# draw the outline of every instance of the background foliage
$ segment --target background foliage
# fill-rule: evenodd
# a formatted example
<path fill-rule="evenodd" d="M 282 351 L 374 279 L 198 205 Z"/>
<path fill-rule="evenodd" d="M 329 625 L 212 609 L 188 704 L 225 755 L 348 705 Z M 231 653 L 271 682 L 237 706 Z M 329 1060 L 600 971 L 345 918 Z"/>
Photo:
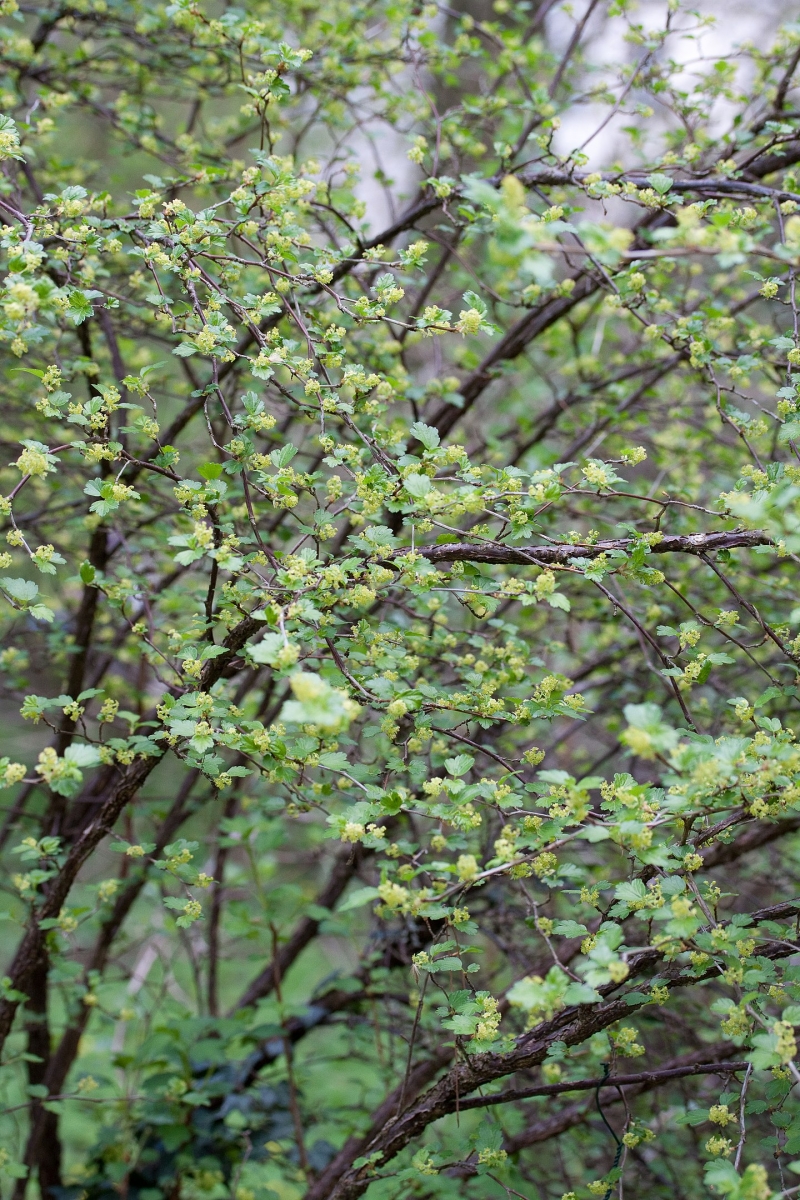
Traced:
<path fill-rule="evenodd" d="M 409 0 L 252 0 L 244 8 L 106 0 L 3 1 L 0 154 L 2 413 L 3 852 L 2 1174 L 6 1196 L 85 1200 L 338 1200 L 447 1197 L 725 1196 L 748 1200 L 796 1194 L 800 1155 L 795 1028 L 800 1024 L 800 755 L 794 735 L 800 697 L 798 323 L 800 26 L 773 24 L 768 41 L 746 47 L 682 4 L 501 0 L 463 10 Z"/>

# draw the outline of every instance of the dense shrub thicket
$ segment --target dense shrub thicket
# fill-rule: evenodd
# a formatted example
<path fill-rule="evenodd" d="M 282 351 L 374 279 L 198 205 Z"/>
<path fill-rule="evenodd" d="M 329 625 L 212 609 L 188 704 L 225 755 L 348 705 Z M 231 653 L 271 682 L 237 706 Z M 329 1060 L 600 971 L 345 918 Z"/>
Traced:
<path fill-rule="evenodd" d="M 800 1161 L 796 1026 L 800 1025 L 800 749 L 798 745 L 800 438 L 800 111 L 800 25 L 773 28 L 771 45 L 743 47 L 680 3 L 470 1 L 467 9 L 416 0 L 250 0 L 243 6 L 115 0 L 1 0 L 0 173 L 3 273 L 0 295 L 3 746 L 2 1179 L 12 1200 L 357 1200 L 723 1196 L 743 1200 L 795 1195 Z"/>

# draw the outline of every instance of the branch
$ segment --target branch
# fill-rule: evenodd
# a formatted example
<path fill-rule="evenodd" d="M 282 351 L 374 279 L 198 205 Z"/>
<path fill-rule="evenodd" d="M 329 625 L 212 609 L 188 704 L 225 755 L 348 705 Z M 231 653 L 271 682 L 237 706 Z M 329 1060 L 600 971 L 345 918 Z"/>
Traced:
<path fill-rule="evenodd" d="M 512 326 L 458 389 L 464 400 L 462 409 L 445 403 L 424 419 L 444 436 L 464 417 L 505 364 L 517 358 L 529 344 L 583 301 L 601 289 L 603 283 L 586 268 L 570 276 L 574 286 L 569 295 L 546 299 Z M 747 182 L 725 179 L 713 179 L 674 181 L 675 190 L 701 193 L 737 194 L 757 195 L 763 198 L 772 198 L 777 194 L 771 189 L 745 191 L 750 182 L 792 165 L 800 159 L 800 141 L 784 144 L 780 151 L 755 158 L 746 168 Z M 633 228 L 636 238 L 632 248 L 646 248 L 646 235 L 672 216 L 668 211 L 657 210 L 649 213 Z M 579 176 L 560 170 L 535 172 L 526 182 L 534 181 L 538 186 L 574 184 L 579 181 Z M 499 180 L 494 177 L 486 181 L 498 186 Z"/>
<path fill-rule="evenodd" d="M 541 1111 L 518 1132 L 505 1137 L 503 1147 L 509 1155 L 517 1155 L 523 1150 L 559 1136 L 584 1121 L 588 1114 L 587 1103 L 584 1098 L 566 1105 L 554 1112 L 547 1110 L 547 1115 L 542 1115 Z M 721 1060 L 730 1052 L 730 1044 L 723 1042 L 672 1060 L 661 1071 L 653 1072 L 650 1080 L 633 1085 L 633 1092 L 622 1093 L 622 1087 L 630 1085 L 634 1076 L 623 1076 L 599 1081 L 602 1085 L 609 1081 L 615 1085 L 615 1093 L 604 1100 L 604 1108 L 621 1103 L 627 1103 L 632 1095 L 638 1097 L 658 1088 L 662 1079 L 669 1073 L 676 1077 L 687 1067 L 689 1072 L 705 1058 L 708 1073 L 714 1073 L 715 1067 L 712 1061 L 715 1055 Z M 449 1176 L 466 1179 L 476 1172 L 476 1164 L 467 1162 L 445 1172 Z M 746 1068 L 748 1064 L 718 1062 L 716 1068 L 720 1073 L 736 1068 Z"/>
<path fill-rule="evenodd" d="M 800 202 L 800 195 L 791 191 L 723 176 L 685 179 L 673 179 L 670 190 L 681 194 L 693 194 L 712 196 L 749 196 L 760 199 L 779 200 L 793 199 Z M 597 181 L 598 173 L 544 170 L 520 175 L 520 181 L 527 187 L 583 185 L 587 177 Z M 604 172 L 601 176 L 602 181 L 618 184 L 634 183 L 639 187 L 648 187 L 647 175 L 639 171 L 623 173 Z M 752 174 L 757 162 L 747 172 Z"/>
<path fill-rule="evenodd" d="M 555 1040 L 568 1046 L 580 1044 L 622 1018 L 633 1014 L 647 999 L 632 1004 L 630 993 L 607 998 L 617 985 L 610 984 L 601 989 L 603 1000 L 591 1005 L 570 1006 L 530 1031 L 520 1036 L 514 1049 L 506 1054 L 487 1052 L 457 1064 L 416 1101 L 389 1121 L 385 1114 L 386 1100 L 382 1106 L 380 1119 L 374 1119 L 370 1131 L 358 1140 L 359 1148 L 348 1158 L 345 1147 L 307 1192 L 305 1200 L 357 1200 L 370 1185 L 369 1168 L 352 1165 L 356 1155 L 371 1155 L 373 1170 L 386 1164 L 432 1123 L 462 1108 L 465 1096 L 492 1081 L 541 1064 Z M 629 959 L 630 981 L 663 960 L 663 950 L 649 947 Z M 800 898 L 750 913 L 753 924 L 798 913 Z M 698 977 L 684 975 L 681 965 L 673 965 L 662 974 L 674 988 L 694 985 L 716 973 L 716 968 Z M 791 944 L 782 942 L 762 949 L 770 957 L 786 957 L 795 952 Z M 444 1064 L 447 1046 L 440 1046 L 433 1060 Z"/>
<path fill-rule="evenodd" d="M 432 563 L 468 561 L 501 565 L 512 564 L 540 566 L 557 565 L 569 565 L 579 558 L 594 559 L 605 553 L 628 551 L 636 544 L 634 539 L 625 538 L 588 544 L 554 544 L 539 546 L 515 547 L 497 543 L 474 544 L 470 543 L 444 543 L 440 545 L 416 548 L 416 552 Z M 652 554 L 683 553 L 699 555 L 737 548 L 748 548 L 775 544 L 766 533 L 756 530 L 735 531 L 665 536 L 651 547 Z M 398 556 L 409 552 L 405 549 L 397 551 Z"/>
<path fill-rule="evenodd" d="M 800 62 L 800 46 L 798 46 L 794 53 L 778 86 L 773 106 L 773 111 L 776 115 L 780 113 L 784 106 L 787 94 L 795 72 Z"/>
<path fill-rule="evenodd" d="M 574 309 L 577 304 L 599 290 L 599 284 L 592 274 L 581 272 L 572 278 L 574 286 L 569 295 L 548 299 L 525 315 L 511 327 L 458 389 L 464 400 L 462 409 L 445 402 L 431 415 L 424 418 L 444 437 L 464 416 L 499 372 L 502 364 L 517 358 L 530 343 Z"/>
<path fill-rule="evenodd" d="M 584 1121 L 589 1113 L 586 1100 L 582 1098 L 553 1111 L 549 1105 L 544 1111 L 538 1110 L 537 1115 L 515 1134 L 507 1134 L 502 1146 L 509 1155 L 517 1155 L 523 1150 L 559 1136 Z M 602 1084 L 609 1082 L 615 1085 L 614 1093 L 604 1100 L 604 1108 L 621 1103 L 627 1103 L 632 1096 L 638 1097 L 656 1089 L 667 1072 L 678 1072 L 687 1067 L 689 1071 L 704 1060 L 710 1074 L 714 1072 L 713 1059 L 723 1060 L 730 1051 L 730 1043 L 722 1042 L 671 1060 L 660 1071 L 654 1072 L 651 1080 L 633 1085 L 633 1091 L 623 1093 L 622 1087 L 630 1084 L 634 1076 L 624 1076 L 598 1081 Z M 467 1161 L 443 1172 L 450 1177 L 467 1178 L 476 1173 L 477 1164 Z M 740 1064 L 718 1062 L 717 1070 L 722 1073 Z"/>
<path fill-rule="evenodd" d="M 684 1067 L 606 1077 L 597 1079 L 586 1079 L 538 1086 L 525 1089 L 511 1089 L 494 1095 L 470 1097 L 460 1101 L 459 1111 L 475 1108 L 482 1108 L 519 1100 L 589 1090 L 607 1086 L 628 1086 L 636 1084 L 649 1084 L 658 1085 L 663 1082 L 692 1075 L 729 1072 L 744 1070 L 750 1065 L 747 1061 L 731 1061 L 719 1063 L 701 1063 Z"/>
<path fill-rule="evenodd" d="M 313 940 L 319 929 L 320 919 L 307 916 L 302 918 L 288 939 L 277 953 L 276 957 L 247 987 L 239 1000 L 231 1011 L 231 1015 L 243 1008 L 250 1006 L 271 993 L 275 986 L 276 978 L 282 979 L 305 947 Z M 348 846 L 338 852 L 327 883 L 315 900 L 315 905 L 331 910 L 345 890 L 359 862 L 359 857 L 354 847 Z"/>
<path fill-rule="evenodd" d="M 86 965 L 84 980 L 90 972 L 103 973 L 116 937 L 150 875 L 147 869 L 142 869 L 117 898 L 110 915 L 102 924 L 99 935 Z M 49 1057 L 41 1078 L 36 1080 L 48 1088 L 48 1099 L 61 1093 L 67 1076 L 79 1051 L 80 1042 L 92 1013 L 91 1007 L 82 1005 L 80 1011 L 62 1032 L 58 1046 Z M 188 815 L 185 804 L 200 774 L 195 768 L 186 777 L 158 835 L 155 852 L 159 854 Z M 40 1160 L 42 1146 L 49 1144 L 48 1139 L 52 1137 L 52 1113 L 40 1106 L 33 1106 L 24 1161 L 31 1166 Z"/>
<path fill-rule="evenodd" d="M 800 815 L 778 821 L 757 823 L 750 827 L 741 837 L 731 843 L 717 842 L 704 854 L 704 869 L 709 869 L 734 862 L 743 855 L 797 831 L 800 827 Z"/>
<path fill-rule="evenodd" d="M 136 760 L 127 768 L 119 781 L 107 790 L 97 808 L 95 817 L 87 824 L 73 844 L 58 876 L 50 882 L 40 905 L 31 915 L 8 972 L 10 987 L 14 992 L 24 992 L 38 961 L 43 937 L 39 922 L 58 915 L 82 866 L 105 836 L 111 833 L 114 825 L 127 804 L 131 802 L 162 758 L 162 754 Z M 200 689 L 209 691 L 248 640 L 264 624 L 259 619 L 249 616 L 244 618 L 230 632 L 223 643 L 226 652 L 207 663 L 199 680 Z M 0 1003 L 0 1050 L 4 1044 L 13 1023 L 20 1000 L 5 998 Z M 177 695 L 181 689 L 175 688 L 172 693 Z"/>

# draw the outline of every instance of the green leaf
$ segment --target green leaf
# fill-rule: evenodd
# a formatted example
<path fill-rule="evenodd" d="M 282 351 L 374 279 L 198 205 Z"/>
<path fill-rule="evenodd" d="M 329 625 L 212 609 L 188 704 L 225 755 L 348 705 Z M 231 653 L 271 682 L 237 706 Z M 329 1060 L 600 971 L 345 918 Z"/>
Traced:
<path fill-rule="evenodd" d="M 214 462 L 206 462 L 197 468 L 198 473 L 204 480 L 216 480 L 223 474 L 223 468 L 222 464 Z"/>
<path fill-rule="evenodd" d="M 75 743 L 68 747 L 64 753 L 64 759 L 68 762 L 80 768 L 84 768 L 96 765 L 100 760 L 99 751 L 95 746 Z"/>
<path fill-rule="evenodd" d="M 643 881 L 638 879 L 633 879 L 635 880 L 622 882 L 616 886 L 614 895 L 617 900 L 621 900 L 630 904 L 636 904 L 647 898 L 648 894 L 647 888 Z"/>
<path fill-rule="evenodd" d="M 468 291 L 463 294 L 463 302 L 468 307 L 476 310 L 485 316 L 488 310 L 485 302 L 478 294 L 473 291 Z"/>
<path fill-rule="evenodd" d="M 404 486 L 407 492 L 416 498 L 422 498 L 430 492 L 433 486 L 431 479 L 427 476 L 416 474 L 411 474 L 404 479 Z"/>
<path fill-rule="evenodd" d="M 260 664 L 275 665 L 277 657 L 286 644 L 286 640 L 280 632 L 266 632 L 258 643 L 249 649 L 249 655 L 253 662 Z"/>
<path fill-rule="evenodd" d="M 564 1003 L 568 1005 L 576 1005 L 594 1003 L 602 1000 L 602 995 L 586 983 L 571 982 L 563 994 Z"/>
<path fill-rule="evenodd" d="M 447 771 L 451 776 L 458 777 L 467 774 L 474 764 L 475 758 L 468 754 L 461 754 L 452 758 L 446 759 L 444 764 Z"/>
<path fill-rule="evenodd" d="M 339 905 L 336 911 L 341 912 L 349 911 L 363 906 L 378 898 L 378 891 L 377 887 L 362 887 L 351 893 L 341 905 Z"/>
<path fill-rule="evenodd" d="M 706 1186 L 723 1195 L 727 1195 L 737 1189 L 739 1184 L 739 1175 L 732 1163 L 726 1159 L 718 1159 L 706 1164 L 704 1176 Z"/>
<path fill-rule="evenodd" d="M 76 288 L 69 294 L 69 309 L 71 318 L 76 325 L 80 325 L 86 320 L 93 315 L 93 308 L 86 294 Z"/>
<path fill-rule="evenodd" d="M 585 936 L 588 932 L 587 927 L 573 920 L 561 920 L 554 923 L 553 932 L 558 935 L 572 938 Z"/>
<path fill-rule="evenodd" d="M 6 593 L 21 604 L 27 605 L 34 600 L 38 593 L 39 589 L 37 584 L 32 581 L 16 578 L 4 577 L 0 579 L 0 585 Z"/>
<path fill-rule="evenodd" d="M 440 443 L 440 436 L 438 430 L 420 421 L 416 421 L 411 425 L 410 430 L 411 435 L 415 438 L 429 451 L 434 450 Z"/>
<path fill-rule="evenodd" d="M 548 604 L 552 607 L 570 613 L 571 607 L 569 599 L 562 593 L 556 592 L 547 597 Z"/>
<path fill-rule="evenodd" d="M 42 604 L 37 604 L 30 607 L 29 612 L 35 619 L 44 621 L 48 623 L 52 623 L 55 616 L 54 612 L 47 606 Z"/>
<path fill-rule="evenodd" d="M 778 440 L 780 444 L 785 445 L 791 442 L 795 442 L 800 441 L 800 421 L 794 420 L 792 421 L 787 421 L 780 426 L 778 433 Z"/>
<path fill-rule="evenodd" d="M 435 973 L 445 971 L 458 971 L 462 970 L 462 962 L 460 958 L 453 956 L 448 956 L 420 965 L 419 969 L 431 973 Z"/>
<path fill-rule="evenodd" d="M 529 976 L 518 981 L 507 991 L 507 999 L 512 1006 L 519 1007 L 530 1013 L 533 1019 L 544 1017 L 548 1019 L 565 1005 L 565 993 L 570 985 L 570 979 L 561 968 L 553 966 L 544 979 L 538 976 Z"/>
<path fill-rule="evenodd" d="M 340 751 L 331 751 L 319 755 L 319 761 L 322 766 L 332 770 L 346 770 L 350 765 L 346 755 Z"/>
<path fill-rule="evenodd" d="M 660 195 L 664 195 L 668 193 L 673 183 L 672 178 L 664 173 L 657 172 L 647 176 L 647 183 Z"/>
<path fill-rule="evenodd" d="M 274 466 L 279 469 L 287 466 L 292 460 L 298 452 L 297 448 L 289 442 L 283 446 L 275 450 L 270 453 L 270 459 Z"/>

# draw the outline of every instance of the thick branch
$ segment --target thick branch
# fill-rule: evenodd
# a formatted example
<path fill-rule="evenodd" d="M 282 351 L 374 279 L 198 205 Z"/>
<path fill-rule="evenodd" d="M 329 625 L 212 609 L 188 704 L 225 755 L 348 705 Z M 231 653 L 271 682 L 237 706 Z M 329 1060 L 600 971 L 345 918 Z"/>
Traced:
<path fill-rule="evenodd" d="M 573 287 L 569 295 L 546 299 L 512 326 L 458 389 L 465 400 L 461 409 L 444 403 L 425 419 L 437 428 L 442 437 L 448 433 L 475 403 L 489 384 L 502 370 L 503 366 L 518 357 L 528 345 L 583 301 L 601 289 L 603 282 L 593 270 L 582 269 L 571 276 Z M 749 181 L 763 178 L 800 160 L 800 141 L 782 145 L 780 152 L 761 155 L 748 165 L 746 172 Z M 735 180 L 706 179 L 701 180 L 675 181 L 675 190 L 709 195 L 720 194 L 756 194 L 763 198 L 773 198 L 773 189 L 757 189 L 755 193 L 744 191 L 747 185 Z M 671 217 L 667 211 L 655 211 L 647 214 L 635 228 L 636 239 L 632 248 L 646 248 L 648 235 Z M 577 177 L 557 168 L 551 171 L 538 171 L 530 177 L 540 186 L 553 185 L 558 186 L 577 182 Z"/>
<path fill-rule="evenodd" d="M 231 1012 L 250 1006 L 271 993 L 275 986 L 276 977 L 282 979 L 305 947 L 311 942 L 318 932 L 320 920 L 307 916 L 301 919 L 287 941 L 278 952 L 276 961 L 271 961 L 248 986 Z M 338 853 L 328 880 L 316 899 L 315 905 L 330 910 L 344 892 L 358 864 L 358 856 L 352 846 L 347 846 Z"/>
<path fill-rule="evenodd" d="M 467 561 L 494 564 L 547 565 L 568 565 L 576 559 L 593 559 L 605 553 L 631 550 L 636 543 L 630 538 L 605 541 L 592 544 L 553 544 L 538 546 L 517 547 L 498 543 L 473 544 L 456 542 L 417 548 L 416 552 L 432 563 Z M 699 555 L 737 548 L 747 548 L 773 544 L 772 539 L 761 531 L 741 530 L 737 531 L 665 536 L 650 548 L 653 554 L 684 553 Z"/>
<path fill-rule="evenodd" d="M 703 854 L 705 870 L 737 861 L 741 856 L 793 833 L 800 829 L 800 815 L 771 822 L 759 822 L 749 827 L 743 835 L 733 842 L 716 842 Z"/>
<path fill-rule="evenodd" d="M 522 353 L 526 346 L 574 309 L 576 305 L 596 292 L 600 286 L 593 275 L 582 272 L 573 278 L 574 286 L 569 295 L 549 299 L 529 312 L 512 326 L 458 389 L 464 400 L 463 408 L 458 408 L 448 403 L 443 404 L 430 416 L 426 416 L 426 421 L 437 428 L 441 436 L 445 436 L 461 419 L 466 411 L 471 408 L 488 385 L 497 375 L 504 363 L 512 361 Z"/>
<path fill-rule="evenodd" d="M 42 946 L 29 983 L 29 998 L 26 1006 L 27 1050 L 31 1057 L 28 1063 L 28 1080 L 30 1085 L 41 1086 L 45 1078 L 51 1051 L 48 1013 L 49 961 L 46 949 Z M 31 1122 L 44 1136 L 33 1141 L 29 1139 L 23 1161 L 30 1174 L 37 1166 L 39 1186 L 42 1196 L 50 1196 L 52 1188 L 61 1188 L 61 1145 L 56 1114 L 42 1108 L 40 1100 L 34 1099 L 31 1109 Z M 17 1179 L 13 1192 L 13 1200 L 23 1200 L 29 1179 L 29 1174 Z"/>
<path fill-rule="evenodd" d="M 656 1085 L 675 1079 L 694 1075 L 745 1070 L 749 1064 L 745 1061 L 732 1061 L 720 1063 L 704 1062 L 686 1066 L 653 1071 L 542 1085 L 525 1089 L 513 1089 L 487 1096 L 468 1097 L 460 1103 L 459 1111 L 473 1108 L 483 1108 L 519 1100 L 595 1089 L 608 1086 L 627 1086 L 644 1083 Z"/>
<path fill-rule="evenodd" d="M 520 1037 L 515 1048 L 507 1054 L 484 1053 L 464 1062 L 459 1062 L 425 1094 L 390 1121 L 385 1118 L 373 1122 L 370 1134 L 361 1139 L 356 1153 L 374 1155 L 376 1163 L 385 1164 L 435 1121 L 460 1109 L 464 1097 L 492 1081 L 540 1064 L 555 1041 L 576 1046 L 626 1016 L 632 1015 L 644 1000 L 635 1004 L 630 1003 L 630 995 L 620 995 L 594 1004 L 569 1007 Z M 319 1180 L 307 1191 L 306 1200 L 355 1200 L 369 1187 L 369 1171 L 347 1164 L 344 1148 Z M 649 947 L 629 960 L 630 980 L 663 960 L 663 951 Z M 753 924 L 795 914 L 800 906 L 799 899 L 751 913 Z M 703 979 L 684 974 L 680 964 L 663 971 L 673 988 L 701 983 Z M 785 957 L 795 952 L 789 943 L 781 943 L 764 948 L 769 957 Z M 616 988 L 612 983 L 601 990 L 607 993 Z"/>
<path fill-rule="evenodd" d="M 39 921 L 57 916 L 68 895 L 81 868 L 103 838 L 112 831 L 114 825 L 127 804 L 131 802 L 161 759 L 161 755 L 136 759 L 125 771 L 121 779 L 107 790 L 94 818 L 87 824 L 76 839 L 58 876 L 49 883 L 47 891 L 38 909 L 32 914 L 8 972 L 14 991 L 24 992 L 39 957 L 42 939 Z M 264 624 L 254 617 L 245 617 L 231 631 L 223 644 L 227 652 L 208 662 L 199 681 L 202 690 L 209 690 L 223 674 L 232 660 L 250 637 Z M 4 1044 L 13 1023 L 19 1001 L 7 998 L 0 1001 L 0 1049 Z"/>
<path fill-rule="evenodd" d="M 747 1068 L 748 1063 L 713 1061 L 723 1059 L 730 1051 L 730 1043 L 722 1042 L 670 1061 L 662 1070 L 642 1075 L 624 1075 L 593 1082 L 613 1085 L 613 1092 L 604 1096 L 604 1109 L 656 1089 L 671 1079 L 699 1073 L 720 1075 Z M 548 1110 L 545 1116 L 541 1110 L 519 1132 L 505 1136 L 503 1147 L 509 1155 L 516 1155 L 530 1146 L 540 1144 L 560 1135 L 584 1121 L 593 1107 L 586 1099 L 579 1099 L 553 1112 Z M 446 1172 L 448 1176 L 467 1178 L 476 1172 L 476 1164 L 467 1161 Z M 478 1098 L 471 1098 L 460 1107 L 476 1106 Z M 629 1089 L 623 1094 L 622 1087 Z"/>
<path fill-rule="evenodd" d="M 754 198 L 772 200 L 800 199 L 798 193 L 742 180 L 724 177 L 673 179 L 671 190 L 682 195 L 695 194 L 702 196 L 750 196 Z M 556 170 L 542 170 L 519 176 L 527 187 L 583 185 L 590 172 L 568 172 Z M 605 172 L 602 176 L 602 180 L 619 184 L 630 182 L 645 188 L 649 186 L 647 177 L 640 172 L 613 173 Z M 768 160 L 766 155 L 761 162 L 762 166 Z M 747 173 L 753 175 L 753 166 Z M 596 173 L 590 177 L 597 180 Z M 771 161 L 775 156 L 769 156 Z"/>

